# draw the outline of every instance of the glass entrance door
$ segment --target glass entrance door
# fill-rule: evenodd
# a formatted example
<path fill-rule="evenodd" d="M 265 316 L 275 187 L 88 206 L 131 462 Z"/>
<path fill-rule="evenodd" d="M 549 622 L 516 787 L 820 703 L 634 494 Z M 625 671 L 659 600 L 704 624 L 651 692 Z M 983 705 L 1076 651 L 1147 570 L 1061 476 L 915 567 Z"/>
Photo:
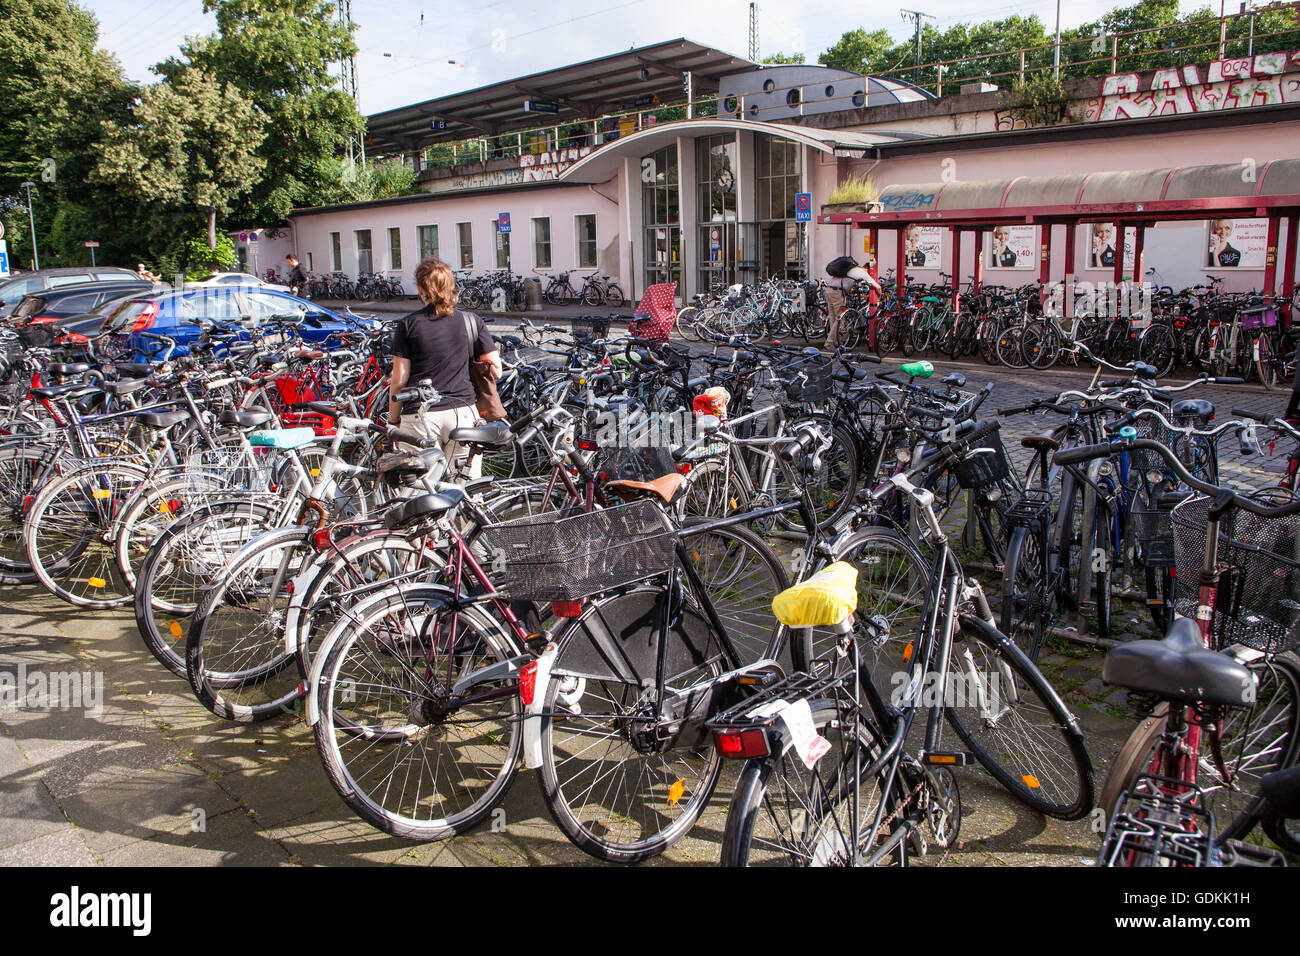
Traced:
<path fill-rule="evenodd" d="M 680 229 L 676 224 L 647 227 L 645 244 L 646 284 L 676 281 L 680 284 L 681 276 L 681 252 Z"/>
<path fill-rule="evenodd" d="M 706 222 L 699 225 L 699 291 L 705 292 L 718 287 L 724 287 L 743 281 L 739 276 L 739 257 L 737 253 L 737 222 Z"/>

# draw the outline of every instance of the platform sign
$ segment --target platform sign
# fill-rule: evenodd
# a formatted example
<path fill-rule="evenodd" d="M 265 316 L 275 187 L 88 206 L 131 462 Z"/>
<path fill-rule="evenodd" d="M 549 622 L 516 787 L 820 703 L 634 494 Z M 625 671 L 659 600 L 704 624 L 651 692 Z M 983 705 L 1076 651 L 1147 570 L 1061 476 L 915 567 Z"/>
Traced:
<path fill-rule="evenodd" d="M 447 129 L 447 121 L 440 119 L 430 120 L 430 129 L 434 131 L 439 131 Z"/>
<path fill-rule="evenodd" d="M 805 193 L 796 194 L 795 211 L 796 215 L 794 219 L 798 222 L 811 222 L 812 218 L 812 199 L 811 194 Z"/>
<path fill-rule="evenodd" d="M 4 225 L 2 221 L 0 221 L 0 239 L 3 239 L 5 234 L 5 229 Z"/>
<path fill-rule="evenodd" d="M 497 224 L 499 233 L 510 233 L 511 227 L 510 214 L 506 212 L 499 213 Z"/>
<path fill-rule="evenodd" d="M 526 100 L 524 104 L 524 112 L 535 112 L 555 114 L 559 112 L 559 104 L 555 102 L 532 100 Z"/>
<path fill-rule="evenodd" d="M 0 277 L 8 276 L 10 271 L 8 263 L 7 244 L 6 240 L 0 239 Z"/>

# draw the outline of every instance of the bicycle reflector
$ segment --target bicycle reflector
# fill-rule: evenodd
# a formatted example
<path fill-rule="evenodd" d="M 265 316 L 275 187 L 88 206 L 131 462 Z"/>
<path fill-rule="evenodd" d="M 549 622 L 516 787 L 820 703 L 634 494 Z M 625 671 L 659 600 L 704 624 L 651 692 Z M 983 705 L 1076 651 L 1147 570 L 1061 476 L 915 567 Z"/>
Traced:
<path fill-rule="evenodd" d="M 526 706 L 530 706 L 534 700 L 536 688 L 536 680 L 538 665 L 535 659 L 520 669 L 519 692 L 522 703 Z"/>
<path fill-rule="evenodd" d="M 585 451 L 592 451 L 597 450 L 599 446 L 595 440 L 590 438 L 579 438 L 576 443 L 578 448 Z"/>
<path fill-rule="evenodd" d="M 568 618 L 576 618 L 581 614 L 583 602 L 579 601 L 555 601 L 551 602 L 552 614 L 557 617 Z"/>
<path fill-rule="evenodd" d="M 722 757 L 732 759 L 740 759 L 766 756 L 771 753 L 766 732 L 763 728 L 729 728 L 714 731 L 715 746 Z"/>

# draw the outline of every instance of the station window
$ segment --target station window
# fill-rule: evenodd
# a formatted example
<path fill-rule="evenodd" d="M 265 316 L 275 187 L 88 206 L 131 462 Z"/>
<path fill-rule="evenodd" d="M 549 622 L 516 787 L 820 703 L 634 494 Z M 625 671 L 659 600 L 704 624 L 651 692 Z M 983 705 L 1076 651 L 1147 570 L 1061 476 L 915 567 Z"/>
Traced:
<path fill-rule="evenodd" d="M 389 252 L 389 269 L 395 271 L 402 269 L 402 262 L 400 232 L 400 228 L 396 227 L 392 227 L 388 229 Z"/>
<path fill-rule="evenodd" d="M 432 257 L 439 257 L 438 229 L 436 225 L 417 226 L 420 256 L 421 260 Z"/>
<path fill-rule="evenodd" d="M 357 270 L 359 275 L 373 272 L 373 256 L 371 240 L 371 230 L 354 230 L 357 256 Z"/>
<path fill-rule="evenodd" d="M 330 233 L 331 247 L 331 263 L 330 268 L 332 272 L 342 272 L 341 249 L 341 235 L 338 231 Z"/>
<path fill-rule="evenodd" d="M 590 214 L 575 216 L 577 243 L 577 260 L 579 268 L 596 268 L 597 261 L 596 215 Z"/>
<path fill-rule="evenodd" d="M 552 264 L 550 222 L 549 217 L 532 219 L 535 267 L 541 269 L 550 268 Z"/>
<path fill-rule="evenodd" d="M 467 222 L 457 223 L 460 264 L 461 269 L 468 269 L 473 267 L 472 224 Z"/>

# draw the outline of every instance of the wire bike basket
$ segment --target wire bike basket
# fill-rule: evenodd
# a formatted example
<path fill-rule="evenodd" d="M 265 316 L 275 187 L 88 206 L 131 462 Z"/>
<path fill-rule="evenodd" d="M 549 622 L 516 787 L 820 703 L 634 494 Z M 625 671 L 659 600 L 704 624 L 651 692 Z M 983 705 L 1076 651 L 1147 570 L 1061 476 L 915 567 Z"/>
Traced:
<path fill-rule="evenodd" d="M 665 573 L 674 563 L 677 532 L 667 526 L 659 509 L 650 501 L 644 500 L 601 510 L 575 513 L 566 510 L 521 518 L 484 526 L 479 540 L 489 547 L 487 558 L 494 582 L 513 599 L 541 602 L 574 601 Z"/>
<path fill-rule="evenodd" d="M 953 466 L 958 482 L 963 489 L 980 491 L 1006 480 L 1010 475 L 1010 466 L 1000 434 L 1000 423 L 992 423 L 995 427 L 984 437 L 979 439 L 969 451 Z M 978 449 L 991 449 L 988 451 L 975 451 Z"/>
<path fill-rule="evenodd" d="M 829 357 L 817 356 L 780 369 L 780 373 L 785 380 L 785 390 L 788 398 L 795 403 L 820 402 L 828 399 L 834 394 L 833 363 Z"/>
<path fill-rule="evenodd" d="M 1218 561 L 1221 571 L 1214 618 L 1214 633 L 1219 648 L 1239 644 L 1270 654 L 1280 653 L 1300 645 L 1300 516 L 1267 520 L 1238 510 L 1226 514 L 1219 523 Z M 1172 512 L 1176 565 L 1175 610 L 1184 616 L 1195 617 L 1211 499 L 1199 496 L 1180 503 Z"/>
<path fill-rule="evenodd" d="M 1149 568 L 1172 568 L 1176 566 L 1174 529 L 1171 510 L 1163 509 L 1148 501 L 1145 493 L 1138 493 L 1135 498 L 1132 514 L 1135 539 L 1142 565 Z M 1201 538 L 1203 544 L 1204 534 Z"/>

